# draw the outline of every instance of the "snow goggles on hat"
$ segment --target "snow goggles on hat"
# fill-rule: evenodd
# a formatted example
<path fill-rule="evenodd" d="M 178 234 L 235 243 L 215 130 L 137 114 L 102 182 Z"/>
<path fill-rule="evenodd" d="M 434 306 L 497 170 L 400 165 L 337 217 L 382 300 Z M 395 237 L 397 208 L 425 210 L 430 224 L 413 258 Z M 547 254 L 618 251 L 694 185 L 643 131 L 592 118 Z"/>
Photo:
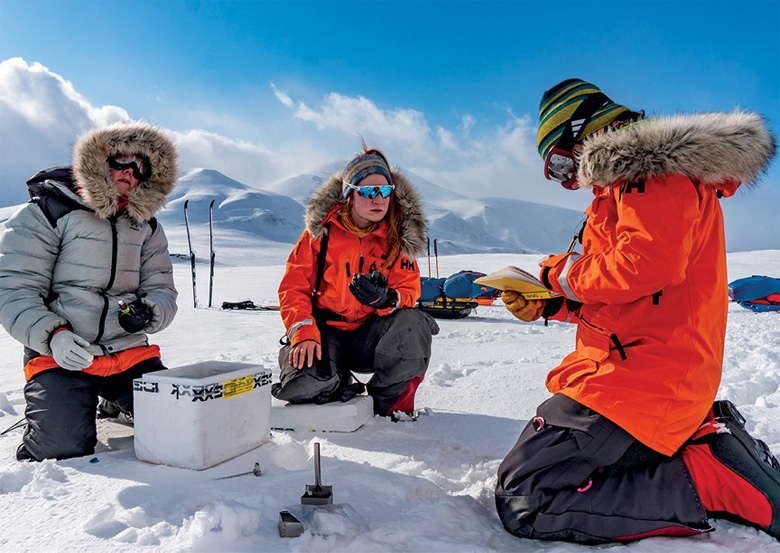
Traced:
<path fill-rule="evenodd" d="M 366 198 L 373 199 L 380 195 L 383 198 L 388 198 L 394 189 L 394 185 L 370 186 L 357 186 L 346 182 L 348 188 L 356 191 L 359 196 Z"/>
<path fill-rule="evenodd" d="M 133 177 L 139 181 L 147 179 L 150 175 L 148 164 L 142 156 L 138 155 L 118 155 L 108 158 L 108 164 L 110 168 L 120 171 L 123 171 L 129 168 L 132 169 Z"/>
<path fill-rule="evenodd" d="M 567 151 L 559 148 L 553 148 L 548 154 L 545 164 L 545 177 L 549 180 L 553 180 L 559 183 L 566 188 L 572 190 L 578 188 L 577 178 L 577 162 L 572 152 Z"/>
<path fill-rule="evenodd" d="M 591 118 L 602 106 L 612 101 L 604 94 L 600 92 L 591 95 L 579 105 L 564 126 L 559 137 L 545 159 L 545 178 L 556 181 L 566 188 L 572 190 L 578 188 L 577 180 L 577 162 L 573 152 L 574 146 L 583 138 L 583 134 Z"/>

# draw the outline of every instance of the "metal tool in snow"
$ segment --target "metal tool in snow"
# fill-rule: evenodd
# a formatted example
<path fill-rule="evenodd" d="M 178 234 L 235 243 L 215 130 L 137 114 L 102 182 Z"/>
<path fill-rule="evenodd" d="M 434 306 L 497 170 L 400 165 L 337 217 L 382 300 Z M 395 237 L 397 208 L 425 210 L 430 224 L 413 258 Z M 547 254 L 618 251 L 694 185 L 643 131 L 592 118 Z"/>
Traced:
<path fill-rule="evenodd" d="M 212 298 L 215 262 L 215 254 L 213 246 L 213 207 L 216 200 L 211 200 L 209 207 L 209 238 L 210 260 L 209 294 L 208 307 L 212 307 Z"/>
<path fill-rule="evenodd" d="M 193 253 L 188 216 L 188 204 L 189 200 L 185 200 L 184 205 L 184 214 L 185 222 L 188 244 L 192 275 L 193 303 L 194 307 L 197 308 L 196 279 L 196 260 L 194 252 Z"/>
<path fill-rule="evenodd" d="M 301 535 L 305 530 L 314 535 L 326 536 L 335 535 L 356 535 L 369 531 L 369 526 L 358 512 L 348 503 L 333 504 L 332 486 L 325 486 L 321 484 L 321 471 L 319 443 L 314 443 L 314 451 L 315 485 L 306 485 L 306 492 L 301 498 L 300 504 L 290 506 L 280 512 L 279 525 L 279 532 L 281 537 L 295 537 Z"/>
<path fill-rule="evenodd" d="M 314 461 L 315 485 L 306 485 L 306 491 L 301 497 L 301 505 L 329 505 L 333 504 L 333 499 L 332 486 L 325 486 L 321 484 L 320 443 L 314 442 Z"/>
<path fill-rule="evenodd" d="M 282 510 L 279 514 L 278 528 L 280 537 L 285 538 L 293 538 L 302 535 L 304 531 L 304 525 L 299 519 L 286 510 Z"/>
<path fill-rule="evenodd" d="M 221 480 L 234 478 L 251 474 L 257 477 L 261 476 L 261 471 L 259 463 L 255 462 L 253 470 L 239 473 L 218 478 L 214 480 Z"/>

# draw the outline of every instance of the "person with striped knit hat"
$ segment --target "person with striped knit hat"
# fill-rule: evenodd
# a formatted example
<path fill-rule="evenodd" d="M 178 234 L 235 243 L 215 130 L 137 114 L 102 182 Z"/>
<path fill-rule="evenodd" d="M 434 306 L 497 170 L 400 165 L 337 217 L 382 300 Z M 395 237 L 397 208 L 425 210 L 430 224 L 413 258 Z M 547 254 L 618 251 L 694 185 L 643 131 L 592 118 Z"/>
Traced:
<path fill-rule="evenodd" d="M 547 90 L 542 97 L 537 145 L 544 164 L 545 176 L 569 189 L 588 188 L 594 196 L 580 237 L 581 249 L 542 259 L 540 280 L 558 296 L 548 300 L 527 300 L 512 291 L 501 294 L 508 310 L 521 320 L 553 319 L 577 324 L 576 348 L 547 375 L 546 385 L 552 396 L 541 404 L 498 470 L 495 504 L 505 529 L 520 537 L 593 543 L 631 540 L 649 536 L 684 536 L 713 531 L 709 517 L 721 517 L 749 525 L 780 539 L 780 464 L 766 445 L 747 434 L 745 419 L 730 401 L 715 401 L 721 379 L 728 304 L 724 225 L 720 201 L 736 193 L 742 182 L 754 185 L 775 154 L 775 141 L 762 116 L 738 111 L 646 119 L 643 114 L 616 103 L 592 83 L 570 78 Z"/>

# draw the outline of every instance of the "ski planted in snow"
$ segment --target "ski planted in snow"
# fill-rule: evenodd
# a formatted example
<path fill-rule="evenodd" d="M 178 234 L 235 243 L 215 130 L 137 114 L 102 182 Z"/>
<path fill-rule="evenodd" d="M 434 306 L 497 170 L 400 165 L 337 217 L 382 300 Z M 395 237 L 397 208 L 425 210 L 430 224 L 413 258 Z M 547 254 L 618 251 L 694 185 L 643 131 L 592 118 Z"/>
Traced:
<path fill-rule="evenodd" d="M 430 237 L 426 237 L 427 245 L 427 251 L 428 273 L 428 278 L 431 278 L 431 256 L 430 241 Z"/>
<path fill-rule="evenodd" d="M 436 278 L 439 278 L 439 274 L 438 255 L 438 249 L 437 247 L 438 239 L 434 238 L 434 252 L 435 260 L 436 274 Z"/>
<path fill-rule="evenodd" d="M 215 262 L 215 254 L 213 246 L 213 207 L 216 200 L 211 200 L 209 207 L 209 237 L 210 261 L 209 295 L 208 307 L 212 307 L 212 298 Z"/>
<path fill-rule="evenodd" d="M 193 304 L 196 309 L 197 307 L 196 282 L 196 259 L 192 247 L 188 217 L 188 204 L 189 200 L 185 200 L 184 205 L 184 216 L 188 242 L 189 254 L 191 266 L 192 276 Z"/>

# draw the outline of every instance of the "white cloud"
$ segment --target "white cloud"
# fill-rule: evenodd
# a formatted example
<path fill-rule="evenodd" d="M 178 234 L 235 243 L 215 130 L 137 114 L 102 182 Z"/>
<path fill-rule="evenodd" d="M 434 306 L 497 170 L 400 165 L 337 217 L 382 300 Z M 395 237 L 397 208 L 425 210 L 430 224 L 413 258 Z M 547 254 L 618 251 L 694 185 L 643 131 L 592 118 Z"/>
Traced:
<path fill-rule="evenodd" d="M 294 104 L 292 100 L 289 95 L 277 88 L 273 82 L 269 84 L 272 87 L 274 94 L 279 101 L 285 106 L 289 108 L 293 108 Z"/>
<path fill-rule="evenodd" d="M 323 144 L 332 142 L 334 136 L 349 137 L 363 136 L 368 144 L 377 146 L 389 155 L 391 162 L 455 191 L 468 195 L 510 197 L 580 209 L 588 202 L 580 196 L 566 193 L 563 189 L 545 186 L 535 145 L 535 122 L 529 115 L 517 117 L 506 109 L 507 119 L 503 125 L 482 130 L 477 134 L 476 118 L 468 114 L 458 117 L 459 132 L 455 133 L 440 125 L 433 129 L 421 111 L 405 108 L 384 109 L 364 96 L 349 97 L 333 92 L 324 97 L 320 105 L 311 107 L 303 102 L 298 102 L 294 112 L 295 118 L 312 124 L 323 138 Z M 294 100 L 285 94 L 284 98 L 294 104 Z"/>
<path fill-rule="evenodd" d="M 474 126 L 476 122 L 475 118 L 471 114 L 466 114 L 461 116 L 461 120 L 460 127 L 464 132 L 464 133 L 468 134 Z"/>
<path fill-rule="evenodd" d="M 76 91 L 71 83 L 38 63 L 28 65 L 22 58 L 11 58 L 0 63 L 0 142 L 3 146 L 0 150 L 0 206 L 27 201 L 28 197 L 24 181 L 40 169 L 70 163 L 72 145 L 80 134 L 91 127 L 103 125 L 130 118 L 124 109 L 114 106 L 94 107 Z"/>
<path fill-rule="evenodd" d="M 189 116 L 197 123 L 183 130 L 173 130 L 180 150 L 180 166 L 183 171 L 196 167 L 212 168 L 249 185 L 265 186 L 278 179 L 299 175 L 334 161 L 348 159 L 358 148 L 360 135 L 371 145 L 383 149 L 392 163 L 445 188 L 474 197 L 499 196 L 582 209 L 591 201 L 587 191 L 572 193 L 544 179 L 535 143 L 535 115 L 517 116 L 505 108 L 505 121 L 489 127 L 470 114 L 454 116 L 452 129 L 440 124 L 431 125 L 423 112 L 405 107 L 384 108 L 365 96 L 350 97 L 334 92 L 326 95 L 318 105 L 310 106 L 294 99 L 271 83 L 272 94 L 286 108 L 276 121 L 267 120 L 261 125 L 236 114 L 192 110 Z M 92 127 L 132 118 L 123 108 L 115 106 L 94 106 L 76 91 L 71 83 L 42 65 L 15 58 L 0 62 L 0 173 L 0 206 L 22 203 L 28 199 L 24 181 L 41 168 L 70 164 L 72 146 L 79 134 Z M 769 191 L 725 201 L 730 249 L 777 247 L 777 187 L 769 185 Z M 225 135 L 246 134 L 249 127 L 259 139 L 242 140 Z M 754 223 L 745 233 L 736 224 L 742 220 Z"/>
<path fill-rule="evenodd" d="M 79 135 L 91 128 L 102 126 L 118 121 L 132 119 L 126 110 L 115 106 L 96 107 L 78 93 L 70 82 L 38 63 L 29 64 L 20 57 L 0 62 L 0 144 L 4 144 L 0 151 L 0 206 L 22 203 L 29 199 L 24 181 L 41 169 L 58 165 L 70 165 L 72 158 L 72 148 Z M 195 129 L 182 132 L 174 132 L 180 149 L 180 165 L 183 171 L 195 167 L 206 167 L 218 170 L 233 178 L 249 184 L 263 185 L 284 175 L 291 163 L 260 145 L 201 130 Z M 323 159 L 313 155 L 313 163 L 322 163 Z M 201 121 L 202 113 L 193 119 Z"/>
<path fill-rule="evenodd" d="M 317 108 L 311 108 L 300 101 L 294 115 L 298 119 L 313 123 L 319 131 L 337 131 L 351 137 L 363 136 L 369 144 L 374 144 L 384 149 L 392 148 L 403 153 L 404 157 L 411 159 L 422 159 L 423 154 L 437 146 L 437 142 L 423 114 L 417 110 L 401 108 L 383 110 L 374 102 L 362 96 L 350 97 L 335 93 L 330 93 L 325 98 L 321 106 Z"/>
<path fill-rule="evenodd" d="M 202 130 L 190 130 L 183 133 L 174 133 L 179 149 L 181 171 L 197 167 L 203 167 L 216 170 L 234 179 L 247 184 L 258 186 L 274 181 L 284 175 L 281 168 L 285 165 L 277 155 L 264 147 L 247 141 L 237 140 Z"/>

